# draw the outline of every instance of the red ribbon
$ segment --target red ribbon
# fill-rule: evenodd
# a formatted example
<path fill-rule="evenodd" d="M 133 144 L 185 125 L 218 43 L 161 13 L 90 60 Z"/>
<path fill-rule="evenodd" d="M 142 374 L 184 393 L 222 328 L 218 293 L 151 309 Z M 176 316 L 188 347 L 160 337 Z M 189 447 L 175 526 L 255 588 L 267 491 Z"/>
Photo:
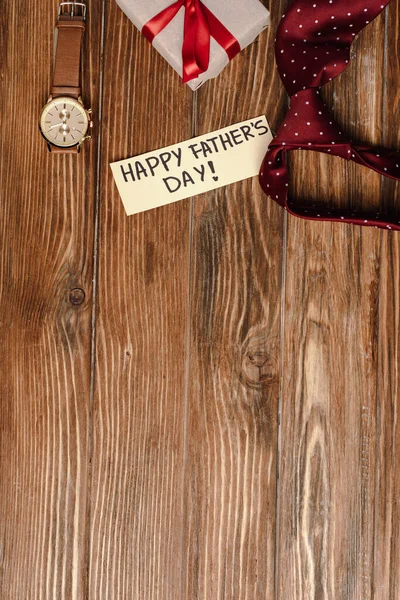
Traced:
<path fill-rule="evenodd" d="M 231 61 L 241 50 L 239 42 L 219 20 L 204 4 L 201 0 L 178 0 L 159 13 L 146 24 L 141 31 L 151 44 L 154 39 L 175 17 L 181 8 L 185 6 L 184 38 L 182 51 L 183 67 L 183 82 L 186 83 L 208 70 L 210 58 L 210 42 L 212 36 L 226 52 Z"/>

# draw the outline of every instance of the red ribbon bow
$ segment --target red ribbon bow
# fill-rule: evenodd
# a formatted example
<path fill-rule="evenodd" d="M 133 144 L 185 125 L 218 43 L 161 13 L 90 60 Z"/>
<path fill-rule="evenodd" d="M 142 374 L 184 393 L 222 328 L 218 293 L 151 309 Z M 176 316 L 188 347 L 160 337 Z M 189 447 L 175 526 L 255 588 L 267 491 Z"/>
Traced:
<path fill-rule="evenodd" d="M 146 24 L 141 31 L 151 44 L 154 39 L 175 17 L 181 8 L 185 6 L 184 38 L 182 51 L 183 67 L 183 82 L 187 83 L 208 70 L 210 58 L 210 42 L 212 36 L 226 52 L 231 61 L 241 50 L 239 42 L 219 20 L 204 4 L 201 0 L 178 0 L 159 13 Z"/>

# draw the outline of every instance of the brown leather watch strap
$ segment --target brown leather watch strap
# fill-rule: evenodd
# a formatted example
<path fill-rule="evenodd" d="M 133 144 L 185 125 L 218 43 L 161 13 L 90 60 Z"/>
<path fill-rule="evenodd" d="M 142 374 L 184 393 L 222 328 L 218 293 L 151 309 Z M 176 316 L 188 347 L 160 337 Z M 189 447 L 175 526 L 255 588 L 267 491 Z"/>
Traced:
<path fill-rule="evenodd" d="M 61 14 L 57 24 L 58 35 L 52 88 L 51 93 L 53 97 L 62 96 L 71 96 L 77 98 L 81 95 L 80 78 L 81 52 L 82 39 L 85 28 L 85 22 L 83 17 L 79 16 L 72 17 L 68 14 Z"/>
<path fill-rule="evenodd" d="M 79 152 L 79 146 L 67 147 L 60 147 L 52 144 L 50 147 L 52 153 L 63 154 L 78 154 Z"/>

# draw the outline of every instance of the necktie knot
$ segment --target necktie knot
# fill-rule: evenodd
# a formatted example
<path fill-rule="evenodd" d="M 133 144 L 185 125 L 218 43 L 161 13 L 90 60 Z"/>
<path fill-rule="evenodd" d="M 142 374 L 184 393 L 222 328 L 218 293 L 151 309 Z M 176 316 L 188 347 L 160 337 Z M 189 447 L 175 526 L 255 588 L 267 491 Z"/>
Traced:
<path fill-rule="evenodd" d="M 333 150 L 335 155 L 348 160 L 351 154 L 350 144 L 338 125 L 333 119 L 322 99 L 319 90 L 315 88 L 310 88 L 296 93 L 291 97 L 290 106 L 283 123 L 279 130 L 277 135 L 271 143 L 271 147 L 283 147 L 288 150 L 303 149 L 312 149 L 331 154 Z"/>

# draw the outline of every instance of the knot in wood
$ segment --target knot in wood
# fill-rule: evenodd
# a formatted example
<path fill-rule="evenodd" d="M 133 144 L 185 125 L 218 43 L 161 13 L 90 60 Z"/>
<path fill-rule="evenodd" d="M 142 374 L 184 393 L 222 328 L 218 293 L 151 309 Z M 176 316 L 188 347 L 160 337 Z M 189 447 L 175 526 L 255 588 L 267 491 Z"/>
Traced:
<path fill-rule="evenodd" d="M 248 350 L 244 357 L 242 364 L 242 377 L 245 383 L 251 387 L 268 386 L 275 382 L 277 378 L 276 366 L 276 362 L 272 356 L 266 351 L 258 348 Z"/>
<path fill-rule="evenodd" d="M 71 304 L 75 306 L 79 306 L 83 304 L 86 296 L 84 290 L 80 288 L 75 288 L 70 291 L 69 299 Z"/>

